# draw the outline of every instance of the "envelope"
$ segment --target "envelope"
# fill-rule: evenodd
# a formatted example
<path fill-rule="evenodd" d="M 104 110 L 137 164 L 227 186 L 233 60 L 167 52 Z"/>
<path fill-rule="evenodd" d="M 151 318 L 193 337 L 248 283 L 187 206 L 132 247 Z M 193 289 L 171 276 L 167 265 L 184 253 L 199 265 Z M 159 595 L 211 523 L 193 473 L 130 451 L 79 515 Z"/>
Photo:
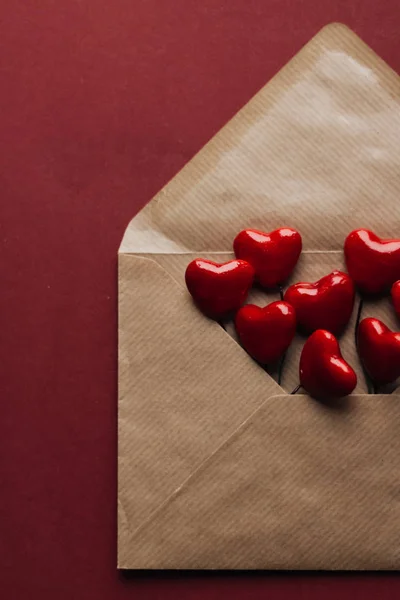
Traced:
<path fill-rule="evenodd" d="M 305 339 L 298 336 L 287 354 L 281 386 L 274 371 L 266 373 L 239 347 L 231 322 L 224 329 L 198 312 L 184 285 L 186 264 L 198 256 L 222 262 L 232 258 L 232 241 L 238 232 L 246 227 L 269 231 L 282 226 L 296 227 L 302 234 L 304 251 L 290 281 L 313 281 L 337 268 L 343 269 L 343 241 L 352 228 L 367 227 L 384 237 L 400 237 L 400 78 L 350 30 L 336 23 L 323 29 L 170 181 L 128 225 L 119 253 L 118 566 L 123 569 L 398 569 L 400 562 L 400 400 L 398 393 L 368 394 L 354 343 L 354 318 L 340 341 L 344 356 L 358 372 L 358 385 L 354 394 L 334 407 L 304 395 L 289 395 L 298 382 L 298 357 Z M 375 315 L 393 328 L 399 328 L 388 297 L 365 305 L 362 316 Z M 278 298 L 275 292 L 254 291 L 249 300 L 262 306 Z"/>

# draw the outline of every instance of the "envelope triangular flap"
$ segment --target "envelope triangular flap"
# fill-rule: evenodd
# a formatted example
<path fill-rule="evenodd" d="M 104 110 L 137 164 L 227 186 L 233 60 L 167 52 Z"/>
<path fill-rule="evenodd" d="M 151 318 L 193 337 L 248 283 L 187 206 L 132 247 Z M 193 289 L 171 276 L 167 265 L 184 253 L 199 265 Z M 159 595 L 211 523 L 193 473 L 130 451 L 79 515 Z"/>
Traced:
<path fill-rule="evenodd" d="M 400 405 L 397 398 L 378 394 L 372 403 L 367 396 L 356 396 L 334 408 L 310 401 L 307 397 L 278 396 L 270 399 L 193 475 L 137 534 L 132 541 L 129 564 L 134 568 L 175 569 L 398 569 L 400 565 L 400 435 Z"/>
<path fill-rule="evenodd" d="M 217 134 L 133 220 L 127 229 L 120 251 L 161 253 L 231 251 L 233 238 L 243 227 L 254 227 L 269 231 L 283 225 L 296 227 L 302 232 L 305 250 L 341 250 L 344 238 L 351 229 L 362 226 L 377 229 L 382 237 L 393 235 L 393 215 L 399 214 L 400 168 L 400 78 L 352 32 L 342 25 L 334 24 L 325 28 Z"/>

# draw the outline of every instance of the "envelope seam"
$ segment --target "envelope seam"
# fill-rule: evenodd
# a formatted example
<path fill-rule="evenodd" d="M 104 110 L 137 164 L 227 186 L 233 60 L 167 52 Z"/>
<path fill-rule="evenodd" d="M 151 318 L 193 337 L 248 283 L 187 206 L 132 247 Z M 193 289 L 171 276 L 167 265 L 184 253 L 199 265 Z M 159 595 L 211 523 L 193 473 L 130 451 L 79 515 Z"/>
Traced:
<path fill-rule="evenodd" d="M 194 480 L 215 457 L 222 450 L 231 444 L 246 428 L 255 415 L 264 407 L 266 403 L 276 398 L 287 397 L 289 394 L 275 394 L 263 401 L 261 405 L 232 432 L 230 436 L 221 443 L 207 458 L 203 460 L 197 468 L 184 480 L 180 486 L 174 490 L 162 504 L 153 511 L 146 521 L 139 526 L 131 535 L 132 539 L 141 533 L 157 516 L 161 512 L 181 493 L 185 490 L 192 480 Z M 297 398 L 302 397 L 299 394 Z"/>
<path fill-rule="evenodd" d="M 210 465 L 221 452 L 228 447 L 235 441 L 240 438 L 256 416 L 265 407 L 268 402 L 285 397 L 290 397 L 290 394 L 274 394 L 265 400 L 257 409 L 253 411 L 249 417 L 242 422 L 229 437 L 225 440 L 183 481 L 181 485 L 176 488 L 160 506 L 152 512 L 150 516 L 131 534 L 131 540 L 135 539 L 181 494 L 188 488 L 191 483 L 197 479 Z M 382 396 L 386 394 L 357 394 L 353 399 L 370 400 L 375 396 Z M 302 398 L 309 398 L 310 402 L 314 401 L 306 395 L 299 395 L 296 396 L 296 401 Z M 389 396 L 399 395 L 398 394 L 387 394 Z"/>

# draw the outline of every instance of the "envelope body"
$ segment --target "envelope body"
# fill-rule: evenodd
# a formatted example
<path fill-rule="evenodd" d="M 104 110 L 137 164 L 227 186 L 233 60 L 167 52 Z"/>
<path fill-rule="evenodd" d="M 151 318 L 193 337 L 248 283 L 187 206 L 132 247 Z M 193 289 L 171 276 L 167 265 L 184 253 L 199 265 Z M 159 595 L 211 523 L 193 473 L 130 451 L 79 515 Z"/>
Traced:
<path fill-rule="evenodd" d="M 296 227 L 302 234 L 304 251 L 288 284 L 301 280 L 314 281 L 335 269 L 344 269 L 343 242 L 350 230 L 365 226 L 384 238 L 400 237 L 400 78 L 347 28 L 336 24 L 324 28 L 301 52 L 238 113 L 130 223 L 119 250 L 119 398 L 118 421 L 118 567 L 126 569 L 397 569 L 400 563 L 400 399 L 397 393 L 368 395 L 354 344 L 355 313 L 340 341 L 343 354 L 359 374 L 355 395 L 333 407 L 301 395 L 289 395 L 298 382 L 298 362 L 304 338 L 297 336 L 287 355 L 282 384 L 258 367 L 240 347 L 231 323 L 226 331 L 197 312 L 184 285 L 184 269 L 193 258 L 202 257 L 222 262 L 232 258 L 232 240 L 241 229 L 253 227 L 267 232 L 282 226 Z M 395 329 L 399 327 L 388 297 L 365 302 L 364 315 L 378 317 Z M 277 298 L 274 292 L 253 291 L 248 299 L 262 306 Z"/>

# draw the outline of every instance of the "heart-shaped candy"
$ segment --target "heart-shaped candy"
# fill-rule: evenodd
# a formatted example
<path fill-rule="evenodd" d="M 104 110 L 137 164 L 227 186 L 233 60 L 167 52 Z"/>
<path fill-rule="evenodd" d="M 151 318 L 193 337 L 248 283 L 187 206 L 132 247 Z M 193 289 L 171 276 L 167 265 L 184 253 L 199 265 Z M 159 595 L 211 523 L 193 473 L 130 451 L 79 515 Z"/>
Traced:
<path fill-rule="evenodd" d="M 365 229 L 359 229 L 350 233 L 345 240 L 344 250 L 348 271 L 353 280 L 363 294 L 380 294 L 389 291 L 394 282 L 400 278 L 400 239 L 383 240 L 374 233 Z"/>
<path fill-rule="evenodd" d="M 391 294 L 394 307 L 396 313 L 399 318 L 400 318 L 400 280 L 394 283 L 391 290 Z"/>
<path fill-rule="evenodd" d="M 387 384 L 395 381 L 400 375 L 400 332 L 392 332 L 382 321 L 372 318 L 365 318 L 360 323 L 358 330 L 358 349 L 359 355 L 364 366 L 373 381 L 378 384 Z"/>
<path fill-rule="evenodd" d="M 303 331 L 310 333 L 318 329 L 325 329 L 336 335 L 340 333 L 347 324 L 351 316 L 354 304 L 355 292 L 353 281 L 347 274 L 339 271 L 335 271 L 314 283 L 308 283 L 300 282 L 289 287 L 283 298 L 295 308 L 297 321 Z"/>
<path fill-rule="evenodd" d="M 233 260 L 223 264 L 219 264 L 209 260 L 197 259 L 188 264 L 185 275 L 186 285 L 196 304 L 203 313 L 213 319 L 219 319 L 238 309 L 244 302 L 254 279 L 254 268 L 247 262 L 243 260 Z"/>
<path fill-rule="evenodd" d="M 255 305 L 250 304 L 243 307 L 238 311 L 235 320 L 235 324 L 241 343 L 248 353 L 258 362 L 264 364 L 272 363 L 279 359 L 289 346 L 292 341 L 295 334 L 296 326 L 296 316 L 293 307 L 288 303 L 281 301 L 276 301 L 262 308 Z"/>
<path fill-rule="evenodd" d="M 299 372 L 301 385 L 310 395 L 316 398 L 326 399 L 343 397 L 348 395 L 355 389 L 357 382 L 357 378 L 356 374 L 352 368 L 342 357 L 338 341 L 333 334 L 328 331 L 319 329 L 312 334 L 305 343 L 301 354 Z"/>
<path fill-rule="evenodd" d="M 297 262 L 302 249 L 302 240 L 300 235 L 296 230 L 289 228 L 281 228 L 269 233 L 265 233 L 257 230 L 249 229 L 241 231 L 235 238 L 233 246 L 236 257 L 247 261 L 254 267 L 256 274 L 257 281 L 265 288 L 274 288 L 281 284 L 289 277 Z"/>

